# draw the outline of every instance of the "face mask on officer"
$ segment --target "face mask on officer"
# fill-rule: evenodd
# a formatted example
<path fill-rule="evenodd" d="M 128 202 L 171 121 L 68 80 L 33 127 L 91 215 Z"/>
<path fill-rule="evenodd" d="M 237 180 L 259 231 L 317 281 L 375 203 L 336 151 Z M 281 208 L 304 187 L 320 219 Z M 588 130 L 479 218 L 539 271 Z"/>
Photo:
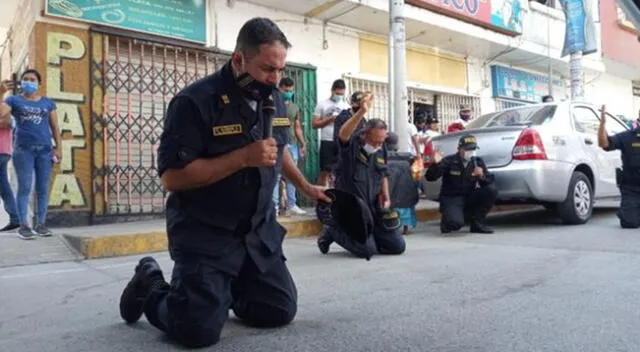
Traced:
<path fill-rule="evenodd" d="M 236 67 L 240 73 L 235 80 L 247 98 L 255 100 L 261 100 L 266 98 L 273 93 L 273 91 L 277 89 L 276 85 L 267 83 L 263 83 L 255 79 L 247 70 L 247 62 L 243 54 L 240 58 L 240 63 Z"/>
<path fill-rule="evenodd" d="M 461 112 L 459 116 L 460 116 L 460 118 L 464 121 L 469 121 L 471 118 L 471 114 L 468 112 Z"/>
<path fill-rule="evenodd" d="M 373 145 L 369 144 L 365 144 L 363 147 L 363 149 L 366 153 L 370 155 L 375 153 L 379 151 L 382 148 L 378 147 L 374 147 Z"/>
<path fill-rule="evenodd" d="M 472 158 L 476 156 L 476 151 L 474 150 L 466 150 L 465 152 L 464 150 L 464 155 L 463 157 L 465 161 L 470 161 L 471 159 Z"/>
<path fill-rule="evenodd" d="M 343 95 L 339 95 L 333 94 L 331 98 L 332 101 L 337 102 L 335 103 L 342 102 L 344 100 L 344 96 Z"/>
<path fill-rule="evenodd" d="M 386 128 L 381 128 L 367 128 L 360 133 L 362 133 L 363 147 L 362 146 L 363 151 L 369 155 L 373 154 L 381 150 L 384 143 L 388 136 Z"/>

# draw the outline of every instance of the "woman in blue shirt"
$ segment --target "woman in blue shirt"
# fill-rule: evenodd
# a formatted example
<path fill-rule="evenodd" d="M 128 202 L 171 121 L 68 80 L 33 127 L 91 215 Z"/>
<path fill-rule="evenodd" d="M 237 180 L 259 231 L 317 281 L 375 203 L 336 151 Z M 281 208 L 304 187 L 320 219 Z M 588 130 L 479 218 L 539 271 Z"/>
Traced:
<path fill-rule="evenodd" d="M 8 97 L 0 108 L 0 118 L 12 113 L 15 119 L 14 149 L 13 162 L 18 181 L 17 206 L 20 225 L 18 235 L 24 239 L 33 239 L 35 235 L 46 236 L 51 236 L 51 231 L 45 226 L 48 204 L 49 184 L 54 162 L 60 162 L 60 151 L 55 147 L 61 145 L 56 112 L 56 106 L 55 101 L 37 94 L 41 80 L 41 76 L 38 71 L 30 69 L 25 71 L 22 75 L 20 84 L 21 94 Z M 33 228 L 29 225 L 28 212 L 29 199 L 35 174 L 36 206 L 36 220 Z M 54 146 L 51 139 L 55 139 L 55 146 Z"/>

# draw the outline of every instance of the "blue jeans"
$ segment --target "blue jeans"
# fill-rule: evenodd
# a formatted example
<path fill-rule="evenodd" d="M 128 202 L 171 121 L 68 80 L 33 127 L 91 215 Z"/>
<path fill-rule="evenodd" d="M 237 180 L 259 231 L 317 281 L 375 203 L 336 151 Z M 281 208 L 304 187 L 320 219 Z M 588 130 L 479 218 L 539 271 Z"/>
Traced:
<path fill-rule="evenodd" d="M 0 154 L 0 196 L 3 202 L 4 208 L 10 219 L 10 223 L 15 224 L 19 224 L 18 214 L 17 212 L 15 195 L 9 182 L 8 173 L 8 163 L 12 156 L 8 154 Z"/>
<path fill-rule="evenodd" d="M 297 201 L 296 196 L 296 188 L 291 182 L 287 180 L 286 182 L 287 204 L 289 208 L 295 206 Z M 273 202 L 277 210 L 279 206 L 280 195 L 279 188 L 281 177 L 281 173 L 276 176 L 276 185 L 274 189 L 273 196 Z M 292 144 L 288 144 L 289 150 L 295 164 L 297 164 L 299 159 L 299 150 L 297 145 Z"/>
<path fill-rule="evenodd" d="M 49 192 L 48 188 L 53 166 L 53 152 L 51 146 L 44 146 L 33 145 L 29 146 L 16 146 L 14 152 L 13 163 L 16 171 L 18 182 L 17 205 L 19 220 L 21 225 L 29 225 L 28 215 L 29 197 L 32 190 L 34 175 L 35 174 L 36 208 L 36 218 L 37 224 L 44 224 L 46 219 L 48 204 Z"/>

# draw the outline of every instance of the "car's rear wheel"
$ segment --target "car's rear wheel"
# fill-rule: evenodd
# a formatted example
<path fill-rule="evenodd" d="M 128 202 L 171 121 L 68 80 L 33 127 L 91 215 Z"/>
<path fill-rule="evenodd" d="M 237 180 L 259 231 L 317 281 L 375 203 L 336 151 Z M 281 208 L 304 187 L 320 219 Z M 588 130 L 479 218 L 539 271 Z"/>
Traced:
<path fill-rule="evenodd" d="M 589 179 L 584 173 L 577 171 L 572 175 L 568 190 L 567 197 L 563 203 L 558 204 L 557 211 L 558 216 L 567 224 L 574 225 L 585 224 L 592 216 L 594 200 L 593 192 L 593 188 Z"/>

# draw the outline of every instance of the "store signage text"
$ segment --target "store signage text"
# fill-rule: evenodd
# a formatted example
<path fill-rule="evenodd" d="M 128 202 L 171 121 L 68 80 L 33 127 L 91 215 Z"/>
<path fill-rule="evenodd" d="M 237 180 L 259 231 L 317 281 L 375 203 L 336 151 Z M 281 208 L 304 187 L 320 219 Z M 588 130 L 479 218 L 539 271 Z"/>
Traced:
<path fill-rule="evenodd" d="M 547 75 L 537 74 L 497 65 L 492 65 L 491 70 L 493 97 L 498 98 L 510 99 L 534 103 L 538 103 L 542 101 L 542 97 L 549 94 L 549 79 Z M 553 92 L 556 97 L 563 97 L 565 86 L 562 80 L 555 79 L 553 83 Z"/>
<path fill-rule="evenodd" d="M 49 201 L 49 207 L 61 207 L 64 203 L 68 203 L 73 207 L 87 207 L 87 202 L 79 178 L 75 175 L 76 167 L 76 159 L 74 153 L 78 150 L 83 150 L 87 149 L 86 134 L 83 124 L 82 106 L 86 104 L 86 96 L 82 93 L 64 91 L 65 83 L 64 64 L 66 60 L 84 60 L 87 53 L 86 46 L 80 38 L 71 34 L 52 32 L 48 32 L 47 37 L 47 96 L 56 101 L 59 126 L 62 133 L 68 132 L 67 137 L 70 133 L 70 138 L 62 138 L 60 148 L 62 156 L 59 173 L 54 175 Z"/>
<path fill-rule="evenodd" d="M 522 32 L 522 12 L 518 1 L 504 3 L 500 1 L 501 6 L 493 6 L 493 0 L 406 0 L 407 4 L 437 12 L 463 20 L 472 23 L 510 34 Z"/>

